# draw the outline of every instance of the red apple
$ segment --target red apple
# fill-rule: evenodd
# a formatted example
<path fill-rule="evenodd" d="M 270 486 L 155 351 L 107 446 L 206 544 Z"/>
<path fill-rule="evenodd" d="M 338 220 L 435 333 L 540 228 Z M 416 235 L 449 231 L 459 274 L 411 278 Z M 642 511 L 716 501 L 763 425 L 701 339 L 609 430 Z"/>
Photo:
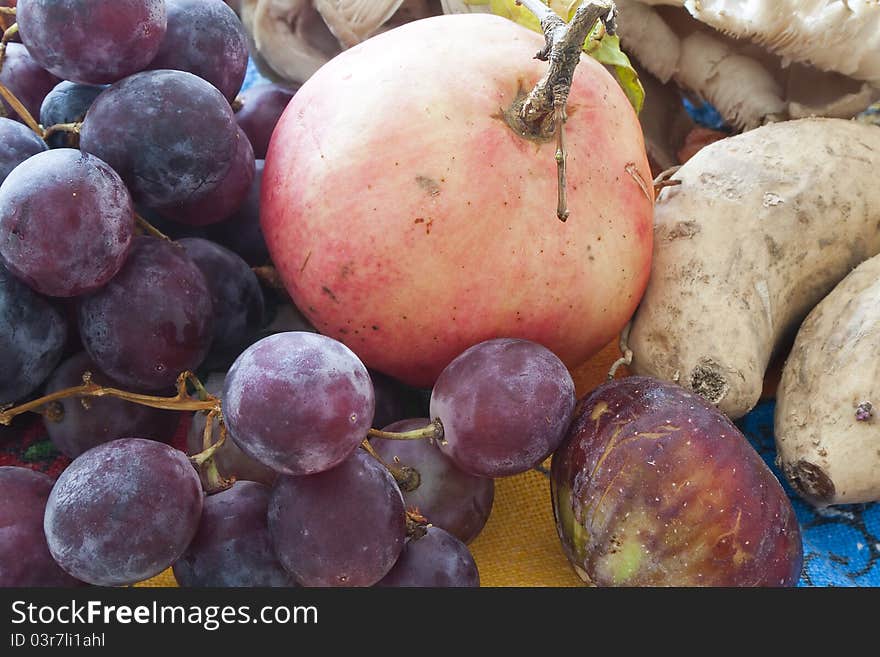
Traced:
<path fill-rule="evenodd" d="M 630 318 L 646 286 L 651 260 L 653 196 L 650 171 L 637 117 L 616 81 L 601 65 L 584 55 L 573 79 L 565 132 L 568 154 L 568 222 L 556 218 L 557 189 L 556 144 L 552 138 L 541 143 L 521 137 L 505 120 L 505 112 L 546 73 L 547 64 L 533 59 L 545 39 L 507 20 L 484 13 L 435 17 L 403 25 L 346 51 L 321 68 L 295 95 L 274 132 L 265 164 L 261 221 L 272 258 L 298 307 L 320 331 L 345 343 L 368 365 L 413 385 L 429 386 L 446 364 L 471 345 L 496 336 L 529 338 L 553 350 L 568 366 L 578 365 L 610 341 Z"/>

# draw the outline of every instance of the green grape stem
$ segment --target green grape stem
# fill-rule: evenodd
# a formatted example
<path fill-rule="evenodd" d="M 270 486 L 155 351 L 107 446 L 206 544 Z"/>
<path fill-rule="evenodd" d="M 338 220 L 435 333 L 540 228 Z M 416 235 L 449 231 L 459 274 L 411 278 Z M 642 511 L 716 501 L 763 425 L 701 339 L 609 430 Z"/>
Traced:
<path fill-rule="evenodd" d="M 442 424 L 439 419 L 435 419 L 429 424 L 422 428 L 404 432 L 388 432 L 375 429 L 370 429 L 367 435 L 371 438 L 379 438 L 391 440 L 413 440 L 428 439 L 443 444 L 444 440 L 444 432 Z"/>

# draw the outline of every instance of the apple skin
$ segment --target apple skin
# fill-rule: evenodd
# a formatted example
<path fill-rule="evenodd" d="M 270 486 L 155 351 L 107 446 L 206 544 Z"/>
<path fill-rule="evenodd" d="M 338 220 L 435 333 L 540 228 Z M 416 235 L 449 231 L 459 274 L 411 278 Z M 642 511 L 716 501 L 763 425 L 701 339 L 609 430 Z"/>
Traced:
<path fill-rule="evenodd" d="M 347 344 L 367 365 L 415 386 L 430 386 L 445 366 L 468 347 L 494 337 L 520 337 L 546 345 L 569 366 L 576 366 L 606 345 L 629 320 L 645 289 L 651 265 L 653 201 L 650 170 L 637 117 L 615 79 L 598 63 L 584 55 L 574 77 L 565 132 L 568 155 L 568 221 L 557 219 L 557 173 L 554 140 L 540 144 L 515 134 L 502 114 L 547 71 L 547 64 L 533 59 L 544 38 L 503 18 L 484 14 L 437 16 L 410 23 L 375 37 L 335 57 L 303 85 L 279 121 L 267 152 L 261 202 L 261 222 L 271 256 L 293 300 L 318 330 Z"/>

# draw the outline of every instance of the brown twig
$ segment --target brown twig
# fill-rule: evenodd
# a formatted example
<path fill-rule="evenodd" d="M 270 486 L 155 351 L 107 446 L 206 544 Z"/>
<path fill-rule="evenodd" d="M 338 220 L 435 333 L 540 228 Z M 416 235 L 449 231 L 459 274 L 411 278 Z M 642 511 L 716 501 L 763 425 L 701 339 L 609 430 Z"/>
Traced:
<path fill-rule="evenodd" d="M 570 92 L 574 73 L 580 59 L 584 44 L 597 22 L 601 21 L 607 34 L 615 34 L 616 6 L 611 0 L 586 0 L 578 7 L 571 21 L 567 23 L 540 0 L 517 0 L 539 19 L 545 38 L 545 46 L 535 57 L 550 63 L 548 71 L 522 101 L 517 113 L 525 133 L 541 141 L 555 137 L 557 145 L 556 158 L 558 173 L 558 198 L 557 217 L 564 222 L 568 216 L 566 185 L 566 166 L 567 156 L 564 139 L 565 110 Z"/>
<path fill-rule="evenodd" d="M 92 381 L 90 372 L 85 372 L 82 385 L 63 389 L 20 405 L 0 410 L 0 424 L 9 425 L 16 416 L 28 412 L 40 412 L 44 406 L 58 400 L 74 397 L 88 398 L 108 396 L 159 409 L 177 411 L 221 411 L 220 399 L 210 396 L 205 400 L 192 399 L 187 392 L 186 385 L 195 375 L 190 372 L 184 372 L 178 377 L 177 394 L 173 397 L 165 397 L 134 393 L 110 387 L 100 386 Z"/>
<path fill-rule="evenodd" d="M 60 132 L 72 134 L 79 136 L 82 124 L 81 122 L 69 123 L 55 124 L 47 128 L 43 128 L 43 138 L 46 139 L 51 136 Z"/>
<path fill-rule="evenodd" d="M 135 219 L 138 226 L 147 234 L 170 242 L 173 241 L 170 237 L 159 230 L 139 214 L 135 213 Z"/>
<path fill-rule="evenodd" d="M 443 426 L 439 419 L 435 419 L 430 423 L 422 428 L 404 432 L 388 432 L 375 429 L 368 430 L 368 436 L 372 438 L 379 438 L 391 440 L 415 440 L 426 439 L 433 440 L 441 444 L 443 443 Z"/>
<path fill-rule="evenodd" d="M 391 464 L 385 461 L 375 450 L 369 440 L 364 439 L 361 445 L 363 449 L 389 471 L 395 479 L 402 492 L 410 492 L 418 488 L 421 483 L 421 477 L 419 472 L 414 468 L 397 463 Z"/>

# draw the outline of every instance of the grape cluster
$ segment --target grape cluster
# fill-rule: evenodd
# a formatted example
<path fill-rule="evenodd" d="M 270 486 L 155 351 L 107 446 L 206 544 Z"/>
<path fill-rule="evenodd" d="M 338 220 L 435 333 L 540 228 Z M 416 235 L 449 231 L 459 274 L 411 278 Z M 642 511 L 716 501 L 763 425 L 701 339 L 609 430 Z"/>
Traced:
<path fill-rule="evenodd" d="M 270 263 L 258 220 L 263 160 L 274 125 L 295 91 L 264 84 L 236 99 L 247 62 L 247 42 L 237 17 L 222 0 L 18 0 L 16 16 L 21 43 L 7 43 L 0 65 L 4 115 L 0 122 L 0 293 L 0 420 L 9 406 L 38 411 L 55 447 L 74 460 L 56 481 L 20 468 L 0 468 L 0 526 L 11 529 L 0 534 L 0 585 L 128 585 L 171 568 L 183 586 L 477 586 L 480 576 L 467 546 L 483 529 L 493 506 L 494 478 L 523 472 L 542 463 L 561 443 L 574 409 L 574 383 L 560 360 L 542 346 L 522 340 L 493 339 L 468 349 L 450 364 L 431 391 L 417 391 L 367 368 L 347 346 L 300 326 L 295 308 L 254 273 Z M 175 411 L 193 411 L 187 455 L 170 445 L 181 418 Z M 204 388 L 189 371 L 209 373 Z"/>

